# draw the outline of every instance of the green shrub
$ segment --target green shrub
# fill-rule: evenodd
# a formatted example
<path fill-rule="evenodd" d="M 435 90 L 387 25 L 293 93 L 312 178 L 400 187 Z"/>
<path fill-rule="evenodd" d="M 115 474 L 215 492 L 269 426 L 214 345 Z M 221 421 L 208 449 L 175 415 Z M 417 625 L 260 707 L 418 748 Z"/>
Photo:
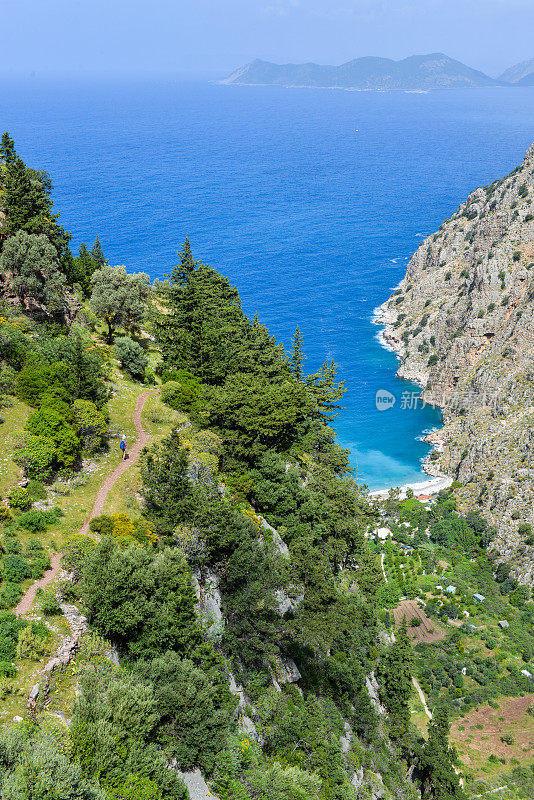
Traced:
<path fill-rule="evenodd" d="M 145 368 L 144 381 L 147 384 L 151 385 L 155 384 L 156 380 L 156 374 L 152 367 L 148 366 Z"/>
<path fill-rule="evenodd" d="M 95 404 L 87 400 L 75 400 L 73 407 L 75 424 L 79 435 L 81 438 L 84 448 L 90 452 L 94 451 L 102 445 L 107 429 L 106 421 L 103 415 L 98 409 Z"/>
<path fill-rule="evenodd" d="M 43 592 L 40 597 L 40 603 L 41 609 L 44 615 L 49 616 L 54 616 L 58 615 L 62 613 L 61 608 L 57 599 L 53 592 Z"/>
<path fill-rule="evenodd" d="M 4 574 L 6 582 L 19 583 L 19 584 L 27 578 L 31 577 L 31 570 L 26 560 L 19 555 L 15 554 L 7 554 L 4 559 Z"/>
<path fill-rule="evenodd" d="M 72 468 L 78 459 L 80 450 L 80 442 L 73 428 L 59 412 L 52 408 L 44 406 L 29 417 L 27 425 L 28 431 L 37 437 L 43 437 L 52 441 L 54 445 L 54 457 L 59 467 Z"/>
<path fill-rule="evenodd" d="M 164 382 L 161 392 L 161 400 L 174 409 L 186 412 L 190 411 L 198 397 L 202 384 L 194 375 L 186 370 L 177 370 L 170 373 L 168 372 L 163 375 Z"/>
<path fill-rule="evenodd" d="M 0 661 L 0 676 L 7 678 L 14 678 L 16 671 L 14 665 L 10 662 L 4 661 Z"/>
<path fill-rule="evenodd" d="M 34 357 L 27 361 L 24 367 L 18 374 L 15 386 L 15 393 L 18 398 L 33 407 L 37 407 L 42 396 L 46 394 L 53 394 L 68 403 L 69 399 L 69 366 L 63 363 L 57 363 L 52 365 L 42 364 Z"/>
<path fill-rule="evenodd" d="M 19 583 L 13 583 L 5 581 L 0 592 L 0 607 L 6 609 L 11 608 L 16 605 L 23 595 L 22 589 Z"/>
<path fill-rule="evenodd" d="M 6 505 L 0 503 L 0 524 L 5 524 L 11 522 L 13 519 L 13 514 Z"/>
<path fill-rule="evenodd" d="M 112 535 L 114 526 L 113 519 L 109 516 L 104 514 L 94 518 L 90 522 L 89 527 L 91 531 L 100 535 Z"/>
<path fill-rule="evenodd" d="M 17 527 L 26 529 L 32 532 L 44 531 L 47 527 L 55 522 L 64 515 L 60 508 L 55 508 L 48 511 L 34 510 L 27 511 L 20 516 L 17 521 Z"/>
<path fill-rule="evenodd" d="M 139 343 L 127 336 L 119 337 L 115 340 L 114 349 L 115 354 L 121 365 L 132 377 L 140 379 L 144 377 L 145 371 L 148 365 L 148 359 L 143 349 Z"/>
<path fill-rule="evenodd" d="M 436 354 L 432 354 L 429 358 L 427 364 L 428 366 L 432 366 L 436 364 L 438 361 L 438 355 Z"/>
<path fill-rule="evenodd" d="M 28 659 L 34 661 L 39 660 L 47 651 L 47 644 L 46 640 L 51 635 L 46 627 L 32 624 L 22 629 L 19 633 L 18 638 L 16 653 L 18 659 Z M 44 635 L 41 627 L 44 627 L 44 631 L 48 633 L 48 636 Z"/>
<path fill-rule="evenodd" d="M 26 488 L 16 486 L 11 489 L 8 494 L 8 501 L 11 508 L 15 508 L 23 510 L 29 508 L 31 502 Z"/>
<path fill-rule="evenodd" d="M 46 481 L 50 479 L 53 473 L 54 469 L 56 450 L 54 443 L 52 439 L 40 436 L 30 435 L 26 435 L 25 440 L 23 444 L 15 448 L 14 457 L 15 462 L 23 468 L 27 476 L 35 480 L 39 480 Z"/>
<path fill-rule="evenodd" d="M 33 479 L 29 481 L 27 488 L 29 499 L 33 502 L 46 499 L 47 493 L 44 485 L 39 481 Z"/>

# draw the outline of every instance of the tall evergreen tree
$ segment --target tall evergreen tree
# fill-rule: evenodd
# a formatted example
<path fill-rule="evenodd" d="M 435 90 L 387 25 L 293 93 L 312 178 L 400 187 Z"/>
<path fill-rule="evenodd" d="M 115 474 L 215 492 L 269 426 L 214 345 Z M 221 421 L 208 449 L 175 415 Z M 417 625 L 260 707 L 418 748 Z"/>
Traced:
<path fill-rule="evenodd" d="M 195 262 L 193 259 L 189 239 L 186 237 L 182 250 L 179 253 L 180 261 L 178 265 L 174 267 L 170 275 L 172 285 L 173 289 L 177 289 L 187 283 L 191 275 L 200 264 L 202 262 Z"/>
<path fill-rule="evenodd" d="M 93 245 L 90 255 L 93 260 L 96 264 L 96 268 L 99 268 L 109 263 L 108 262 L 104 255 L 100 241 L 98 236 L 97 236 Z M 85 247 L 85 246 L 82 242 L 82 246 Z M 81 254 L 81 247 L 80 249 L 80 256 Z"/>
<path fill-rule="evenodd" d="M 340 399 L 346 391 L 344 381 L 338 382 L 336 380 L 338 368 L 337 364 L 332 360 L 331 362 L 325 361 L 321 368 L 317 373 L 310 375 L 306 378 L 306 383 L 311 393 L 315 398 L 317 406 L 315 416 L 326 422 L 331 422 L 338 414 L 343 407 L 338 405 L 336 401 Z"/>
<path fill-rule="evenodd" d="M 398 737 L 405 732 L 410 718 L 409 703 L 412 692 L 412 679 L 413 657 L 412 649 L 407 630 L 406 619 L 405 616 L 396 634 L 396 640 L 387 650 L 381 660 L 379 667 L 380 684 L 383 701 L 390 715 L 393 725 L 393 734 Z"/>
<path fill-rule="evenodd" d="M 434 710 L 433 718 L 428 725 L 428 737 L 423 749 L 421 760 L 421 785 L 422 797 L 437 800 L 461 800 L 465 796 L 460 786 L 460 780 L 453 765 L 454 751 L 449 747 L 448 738 L 450 728 L 448 710 L 445 704 L 441 699 Z"/>
<path fill-rule="evenodd" d="M 1 140 L 0 151 L 0 157 L 4 163 L 5 166 L 8 167 L 12 165 L 16 158 L 15 146 L 14 141 L 10 136 L 8 132 L 5 132 L 2 136 Z"/>
<path fill-rule="evenodd" d="M 306 358 L 302 349 L 303 338 L 298 325 L 292 341 L 293 343 L 293 353 L 291 359 L 291 370 L 295 378 L 300 381 L 303 377 L 303 367 L 302 369 L 303 362 Z"/>
<path fill-rule="evenodd" d="M 0 145 L 0 155 L 3 163 L 0 172 L 0 194 L 4 215 L 0 231 L 0 242 L 22 230 L 29 234 L 45 234 L 56 249 L 58 256 L 63 267 L 63 262 L 70 254 L 68 246 L 71 237 L 57 222 L 59 215 L 52 213 L 53 202 L 51 198 L 52 184 L 49 176 L 46 172 L 29 169 L 16 153 L 14 143 L 9 134 L 4 133 Z"/>

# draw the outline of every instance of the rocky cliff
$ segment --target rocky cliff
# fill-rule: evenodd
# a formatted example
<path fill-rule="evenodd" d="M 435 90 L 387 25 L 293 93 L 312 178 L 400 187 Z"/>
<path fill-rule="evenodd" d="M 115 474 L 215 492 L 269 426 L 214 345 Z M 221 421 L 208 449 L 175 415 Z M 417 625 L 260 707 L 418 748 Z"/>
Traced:
<path fill-rule="evenodd" d="M 387 326 L 384 335 L 401 357 L 399 376 L 415 380 L 424 386 L 423 400 L 443 408 L 444 427 L 437 436 L 438 447 L 431 455 L 431 463 L 463 484 L 457 493 L 461 507 L 479 509 L 498 530 L 492 547 L 512 565 L 514 575 L 522 582 L 534 584 L 534 538 L 532 530 L 534 503 L 534 461 L 534 145 L 530 146 L 523 164 L 506 177 L 473 192 L 455 214 L 424 242 L 409 263 L 405 278 L 381 310 L 381 319 Z"/>

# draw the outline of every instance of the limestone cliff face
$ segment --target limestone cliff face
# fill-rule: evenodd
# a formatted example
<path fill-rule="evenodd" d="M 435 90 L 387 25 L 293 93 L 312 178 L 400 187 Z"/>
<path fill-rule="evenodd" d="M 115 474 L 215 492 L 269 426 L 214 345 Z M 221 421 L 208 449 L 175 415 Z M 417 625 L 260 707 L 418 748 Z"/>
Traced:
<path fill-rule="evenodd" d="M 463 483 L 457 495 L 464 508 L 478 508 L 499 530 L 493 546 L 513 565 L 513 573 L 523 582 L 534 583 L 534 540 L 527 526 L 533 523 L 534 496 L 534 145 L 530 146 L 523 164 L 507 177 L 472 193 L 458 211 L 424 242 L 409 263 L 404 281 L 382 308 L 382 320 L 388 324 L 384 335 L 401 356 L 400 376 L 417 380 L 425 387 L 424 400 L 443 408 L 444 427 L 439 436 L 444 449 L 434 453 L 434 465 Z"/>

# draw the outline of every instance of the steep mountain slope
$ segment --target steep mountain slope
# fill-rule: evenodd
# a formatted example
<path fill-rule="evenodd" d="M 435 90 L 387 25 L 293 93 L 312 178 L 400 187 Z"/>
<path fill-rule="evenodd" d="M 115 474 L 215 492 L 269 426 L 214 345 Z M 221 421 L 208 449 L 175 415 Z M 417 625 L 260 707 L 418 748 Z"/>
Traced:
<path fill-rule="evenodd" d="M 462 88 L 492 86 L 497 85 L 497 81 L 441 53 L 407 57 L 400 61 L 383 58 L 369 57 L 359 58 L 338 66 L 323 66 L 312 63 L 279 65 L 260 60 L 256 60 L 238 70 L 221 82 L 229 84 L 250 85 L 279 85 L 297 87 L 341 88 L 359 90 L 425 90 L 441 88 Z"/>
<path fill-rule="evenodd" d="M 499 81 L 513 84 L 521 82 L 526 78 L 534 73 L 534 58 L 515 65 L 506 70 L 498 79 Z"/>
<path fill-rule="evenodd" d="M 505 178 L 473 192 L 457 212 L 423 243 L 409 263 L 405 277 L 392 297 L 382 306 L 382 320 L 388 324 L 384 335 L 401 356 L 400 376 L 417 380 L 425 387 L 424 401 L 443 407 L 444 427 L 434 438 L 442 445 L 443 453 L 434 452 L 431 463 L 459 480 L 463 486 L 458 493 L 462 506 L 478 508 L 498 528 L 493 547 L 512 564 L 515 576 L 524 583 L 534 583 L 534 539 L 532 532 L 534 493 L 534 467 L 532 449 L 534 442 L 534 144 L 520 167 Z"/>

